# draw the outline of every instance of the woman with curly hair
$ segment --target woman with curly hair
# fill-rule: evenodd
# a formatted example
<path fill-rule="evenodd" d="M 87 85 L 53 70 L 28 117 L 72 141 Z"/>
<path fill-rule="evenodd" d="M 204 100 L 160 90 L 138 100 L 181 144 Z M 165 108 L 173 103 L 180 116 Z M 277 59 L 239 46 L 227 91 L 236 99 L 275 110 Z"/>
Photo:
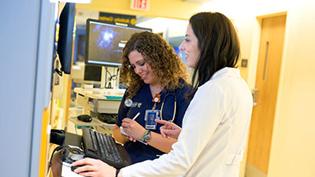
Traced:
<path fill-rule="evenodd" d="M 183 117 L 189 103 L 187 96 L 187 92 L 191 90 L 186 81 L 187 77 L 186 68 L 172 48 L 160 35 L 149 32 L 135 33 L 128 41 L 123 51 L 123 58 L 121 72 L 121 80 L 128 88 L 124 96 L 119 109 L 117 122 L 113 129 L 113 134 L 115 139 L 123 144 L 130 156 L 132 163 L 140 162 L 146 160 L 152 160 L 165 153 L 170 151 L 172 144 L 176 142 L 176 139 L 162 137 L 160 133 L 160 126 L 156 125 L 155 118 L 170 121 L 181 127 Z M 138 114 L 140 115 L 135 119 L 131 119 Z"/>

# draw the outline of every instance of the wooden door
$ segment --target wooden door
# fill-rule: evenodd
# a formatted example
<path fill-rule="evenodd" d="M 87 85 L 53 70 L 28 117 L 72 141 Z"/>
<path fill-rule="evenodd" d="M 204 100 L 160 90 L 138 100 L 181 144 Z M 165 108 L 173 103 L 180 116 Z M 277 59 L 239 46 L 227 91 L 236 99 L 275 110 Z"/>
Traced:
<path fill-rule="evenodd" d="M 261 33 L 259 54 L 256 77 L 255 94 L 255 99 L 256 103 L 253 112 L 248 146 L 247 167 L 249 166 L 253 168 L 263 175 L 255 175 L 255 177 L 267 175 L 270 150 L 271 146 L 272 135 L 276 103 L 280 70 L 284 37 L 285 29 L 286 15 L 271 17 L 262 19 L 261 28 Z"/>

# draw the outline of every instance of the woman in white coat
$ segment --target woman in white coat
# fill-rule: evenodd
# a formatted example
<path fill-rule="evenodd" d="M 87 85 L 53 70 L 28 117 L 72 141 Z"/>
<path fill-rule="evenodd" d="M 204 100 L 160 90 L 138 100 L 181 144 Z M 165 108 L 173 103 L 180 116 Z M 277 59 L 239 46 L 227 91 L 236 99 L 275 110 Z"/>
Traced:
<path fill-rule="evenodd" d="M 169 136 L 177 138 L 177 142 L 172 146 L 172 150 L 167 154 L 161 156 L 153 161 L 149 160 L 126 167 L 119 170 L 112 167 L 99 160 L 91 159 L 87 158 L 73 163 L 73 165 L 85 165 L 76 169 L 75 172 L 84 176 L 103 177 L 112 177 L 116 176 L 127 177 L 154 177 L 158 176 L 165 177 L 239 177 L 240 165 L 246 143 L 252 108 L 252 99 L 250 91 L 246 83 L 241 77 L 236 65 L 239 57 L 240 49 L 236 32 L 231 22 L 227 17 L 220 13 L 203 12 L 195 15 L 190 18 L 185 38 L 179 49 L 186 53 L 187 65 L 194 68 L 193 80 L 194 88 L 193 98 L 185 114 L 182 129 L 170 123 L 162 121 L 157 122 L 164 124 L 162 132 L 167 139 Z M 123 124 L 124 129 L 128 129 L 130 125 Z"/>

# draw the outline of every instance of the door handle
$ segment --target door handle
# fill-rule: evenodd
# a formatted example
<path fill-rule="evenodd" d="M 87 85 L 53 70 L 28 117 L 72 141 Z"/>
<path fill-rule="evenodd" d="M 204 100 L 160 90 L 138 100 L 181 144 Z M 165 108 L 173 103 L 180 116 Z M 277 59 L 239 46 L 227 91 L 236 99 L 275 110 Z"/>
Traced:
<path fill-rule="evenodd" d="M 261 79 L 266 80 L 267 69 L 268 65 L 268 59 L 269 55 L 268 57 L 269 53 L 269 41 L 266 41 L 266 45 L 265 56 L 264 66 L 263 71 L 263 78 Z"/>

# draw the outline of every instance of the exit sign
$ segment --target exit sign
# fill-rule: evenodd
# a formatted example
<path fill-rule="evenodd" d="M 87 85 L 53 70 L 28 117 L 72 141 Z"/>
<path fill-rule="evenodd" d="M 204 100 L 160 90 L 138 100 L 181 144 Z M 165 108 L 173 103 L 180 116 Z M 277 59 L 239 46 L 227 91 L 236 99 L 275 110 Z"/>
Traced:
<path fill-rule="evenodd" d="M 131 0 L 131 9 L 140 10 L 148 10 L 149 8 L 149 0 Z"/>

